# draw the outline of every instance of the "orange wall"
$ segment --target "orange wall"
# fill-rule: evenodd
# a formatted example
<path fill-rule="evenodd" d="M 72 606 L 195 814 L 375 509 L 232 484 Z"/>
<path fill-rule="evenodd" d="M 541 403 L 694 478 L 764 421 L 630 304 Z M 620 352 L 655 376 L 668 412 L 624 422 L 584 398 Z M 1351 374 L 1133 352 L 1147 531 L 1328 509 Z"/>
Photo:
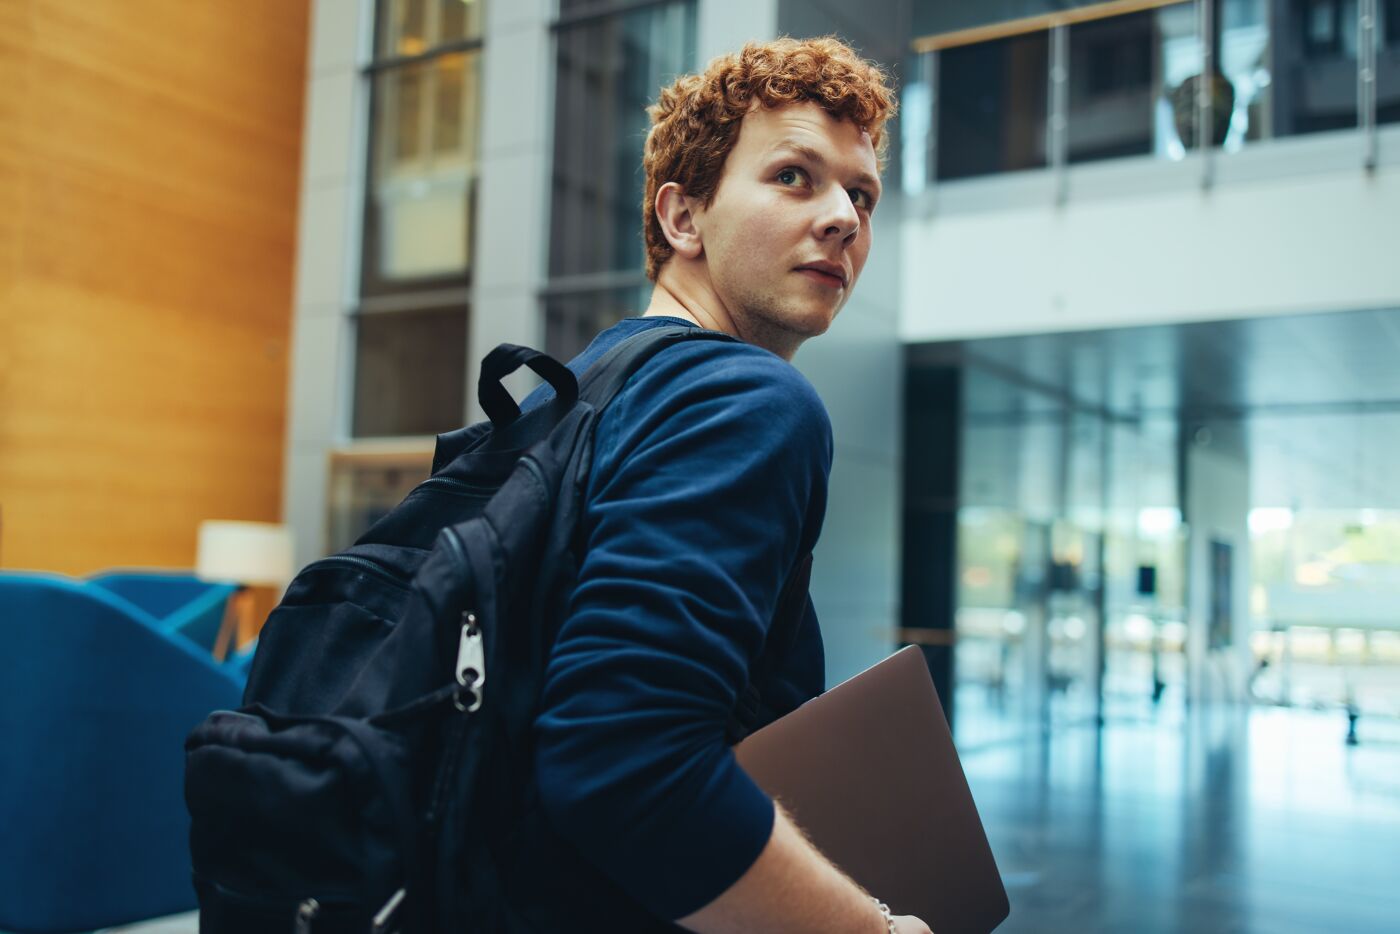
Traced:
<path fill-rule="evenodd" d="M 187 567 L 193 565 L 197 522 L 207 518 L 279 520 L 308 21 L 307 0 L 0 0 L 0 536 L 0 566 L 79 573 L 119 565 Z"/>

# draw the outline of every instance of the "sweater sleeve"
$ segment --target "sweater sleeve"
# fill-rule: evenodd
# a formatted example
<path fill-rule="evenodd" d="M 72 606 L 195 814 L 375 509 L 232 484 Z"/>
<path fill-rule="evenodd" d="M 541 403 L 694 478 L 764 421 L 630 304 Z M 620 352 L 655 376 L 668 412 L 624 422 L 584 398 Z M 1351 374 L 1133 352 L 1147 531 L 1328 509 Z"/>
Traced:
<path fill-rule="evenodd" d="M 774 817 L 772 802 L 739 767 L 724 740 L 724 728 L 763 642 L 783 584 L 796 558 L 812 547 L 820 525 L 831 458 L 830 422 L 816 392 L 794 368 L 770 353 L 747 346 L 698 342 L 662 351 L 635 376 L 600 420 L 583 529 L 584 552 L 578 583 L 547 669 L 536 733 L 537 779 L 544 807 L 556 830 L 627 893 L 661 918 L 676 919 L 704 906 L 742 876 L 766 845 Z"/>

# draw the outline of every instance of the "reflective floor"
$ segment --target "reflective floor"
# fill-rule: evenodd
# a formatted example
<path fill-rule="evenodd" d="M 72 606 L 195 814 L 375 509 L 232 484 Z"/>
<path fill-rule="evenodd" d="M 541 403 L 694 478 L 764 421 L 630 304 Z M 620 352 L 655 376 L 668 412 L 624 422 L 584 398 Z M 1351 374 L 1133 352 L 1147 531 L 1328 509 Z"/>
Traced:
<path fill-rule="evenodd" d="M 1358 746 L 1345 745 L 1346 719 L 1338 712 L 1233 707 L 1116 717 L 1101 731 L 1088 725 L 1056 729 L 1051 735 L 967 749 L 962 760 L 1010 895 L 1012 913 L 1001 932 L 1400 932 L 1400 722 L 1362 719 Z"/>
<path fill-rule="evenodd" d="M 1400 720 L 1362 718 L 1357 747 L 1345 746 L 1346 720 L 1339 714 L 1271 708 L 1213 708 L 1187 713 L 1180 707 L 1129 704 L 1115 707 L 1108 727 L 1069 726 L 1053 729 L 1048 741 L 1028 732 L 1019 740 L 962 745 L 964 765 L 1010 895 L 1013 913 L 998 933 L 1105 932 L 1248 932 L 1252 934 L 1400 933 Z M 120 930 L 129 934 L 194 934 L 198 921 L 193 914 Z M 988 722 L 980 722 L 978 736 L 998 735 Z"/>

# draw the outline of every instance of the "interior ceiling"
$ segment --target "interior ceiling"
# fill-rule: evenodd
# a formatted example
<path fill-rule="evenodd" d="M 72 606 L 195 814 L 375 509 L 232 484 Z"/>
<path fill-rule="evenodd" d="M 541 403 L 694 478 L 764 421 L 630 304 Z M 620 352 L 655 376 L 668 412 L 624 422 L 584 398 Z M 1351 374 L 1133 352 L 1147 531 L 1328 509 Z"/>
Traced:
<path fill-rule="evenodd" d="M 911 346 L 912 367 L 961 362 L 980 378 L 967 380 L 967 418 L 976 423 L 1035 421 L 1070 408 L 1131 424 L 1173 423 L 1192 436 L 1204 425 L 1219 437 L 1242 436 L 1251 471 L 1251 498 L 1254 505 L 1293 505 L 1305 508 L 1400 508 L 1400 313 L 1390 309 L 1010 337 Z"/>

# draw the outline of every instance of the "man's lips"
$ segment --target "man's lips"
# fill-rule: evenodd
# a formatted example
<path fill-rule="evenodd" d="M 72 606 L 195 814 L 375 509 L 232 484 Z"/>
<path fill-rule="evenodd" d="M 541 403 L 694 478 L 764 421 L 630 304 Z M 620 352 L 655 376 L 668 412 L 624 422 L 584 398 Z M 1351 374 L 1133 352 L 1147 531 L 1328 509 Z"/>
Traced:
<path fill-rule="evenodd" d="M 839 288 L 845 286 L 845 272 L 837 267 L 824 264 L 810 264 L 798 267 L 796 271 L 826 286 Z"/>

